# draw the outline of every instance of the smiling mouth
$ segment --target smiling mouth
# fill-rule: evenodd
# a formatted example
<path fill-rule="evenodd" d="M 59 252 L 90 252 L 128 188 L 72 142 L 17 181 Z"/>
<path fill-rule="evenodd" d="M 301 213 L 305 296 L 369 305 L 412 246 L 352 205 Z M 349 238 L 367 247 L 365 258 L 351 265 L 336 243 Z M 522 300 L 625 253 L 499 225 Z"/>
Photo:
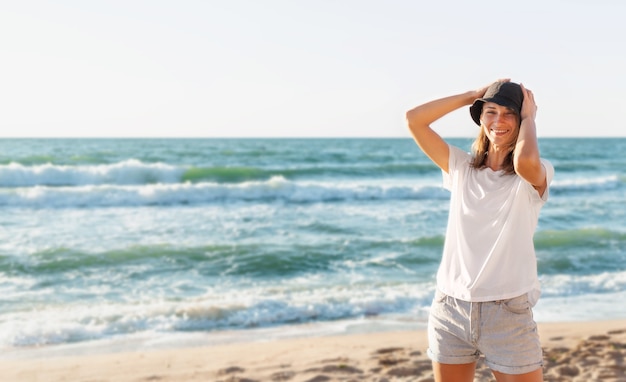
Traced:
<path fill-rule="evenodd" d="M 492 132 L 497 136 L 505 135 L 510 130 L 506 129 L 491 129 Z"/>

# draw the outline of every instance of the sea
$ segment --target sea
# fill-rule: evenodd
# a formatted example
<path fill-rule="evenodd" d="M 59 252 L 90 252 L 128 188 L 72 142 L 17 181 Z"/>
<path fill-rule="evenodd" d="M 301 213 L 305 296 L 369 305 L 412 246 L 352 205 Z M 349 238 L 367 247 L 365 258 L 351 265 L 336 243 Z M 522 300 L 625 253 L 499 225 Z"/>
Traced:
<path fill-rule="evenodd" d="M 24 350 L 43 349 L 79 353 L 213 344 L 292 337 L 425 328 L 444 240 L 450 194 L 442 188 L 442 175 L 410 138 L 366 139 L 349 138 L 295 139 L 0 139 L 0 357 L 15 356 Z M 556 173 L 534 237 L 543 296 L 533 310 L 537 322 L 626 319 L 626 138 L 544 138 L 540 140 L 541 155 L 554 165 Z M 471 138 L 453 138 L 449 143 L 470 151 Z"/>

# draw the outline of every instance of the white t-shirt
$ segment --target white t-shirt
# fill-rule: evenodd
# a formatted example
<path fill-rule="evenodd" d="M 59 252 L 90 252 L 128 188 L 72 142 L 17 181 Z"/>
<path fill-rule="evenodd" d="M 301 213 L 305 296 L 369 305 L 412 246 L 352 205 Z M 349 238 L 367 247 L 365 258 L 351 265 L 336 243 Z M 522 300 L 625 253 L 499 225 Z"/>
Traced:
<path fill-rule="evenodd" d="M 478 170 L 471 167 L 471 155 L 454 146 L 450 146 L 449 173 L 443 172 L 443 186 L 451 191 L 450 210 L 442 259 L 437 275 L 437 286 L 443 293 L 462 300 L 476 302 L 492 301 L 512 298 L 527 293 L 533 306 L 540 294 L 533 237 L 538 221 L 539 211 L 548 199 L 548 188 L 541 198 L 534 187 L 516 174 L 508 175 L 501 171 L 494 171 L 488 168 Z M 549 186 L 554 174 L 554 169 L 550 162 L 542 159 Z"/>

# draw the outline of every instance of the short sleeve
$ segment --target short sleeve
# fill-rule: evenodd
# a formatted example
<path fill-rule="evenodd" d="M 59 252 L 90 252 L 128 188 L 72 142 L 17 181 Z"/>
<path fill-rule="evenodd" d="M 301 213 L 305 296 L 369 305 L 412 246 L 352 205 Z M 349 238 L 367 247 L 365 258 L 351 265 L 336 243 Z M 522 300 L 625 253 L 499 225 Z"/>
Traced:
<path fill-rule="evenodd" d="M 547 186 L 546 190 L 542 196 L 542 198 L 541 198 L 544 202 L 548 200 L 549 192 L 551 183 L 554 177 L 555 172 L 554 167 L 551 162 L 545 159 L 541 158 L 541 162 L 546 170 L 546 180 Z"/>
<path fill-rule="evenodd" d="M 471 155 L 457 147 L 449 145 L 449 154 L 448 173 L 442 170 L 443 182 L 443 187 L 448 190 L 452 190 L 452 181 L 458 172 L 461 167 L 468 165 L 471 159 Z"/>

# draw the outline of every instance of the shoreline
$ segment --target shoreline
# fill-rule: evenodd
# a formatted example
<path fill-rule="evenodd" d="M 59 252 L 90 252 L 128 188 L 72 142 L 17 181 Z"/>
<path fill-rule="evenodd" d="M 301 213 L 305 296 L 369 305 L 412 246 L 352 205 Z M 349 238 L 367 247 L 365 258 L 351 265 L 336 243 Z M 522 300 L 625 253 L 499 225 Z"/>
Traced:
<path fill-rule="evenodd" d="M 263 341 L 256 337 L 242 342 L 157 349 L 123 351 L 110 353 L 57 356 L 0 360 L 0 371 L 3 381 L 190 381 L 295 381 L 328 381 L 341 380 L 352 375 L 356 379 L 370 381 L 387 380 L 430 381 L 430 361 L 426 356 L 427 341 L 425 329 L 355 333 L 276 339 Z M 571 322 L 538 322 L 545 362 L 544 371 L 546 381 L 587 381 L 599 378 L 617 381 L 626 379 L 626 319 Z M 478 381 L 491 381 L 491 373 L 479 362 L 476 375 Z"/>

